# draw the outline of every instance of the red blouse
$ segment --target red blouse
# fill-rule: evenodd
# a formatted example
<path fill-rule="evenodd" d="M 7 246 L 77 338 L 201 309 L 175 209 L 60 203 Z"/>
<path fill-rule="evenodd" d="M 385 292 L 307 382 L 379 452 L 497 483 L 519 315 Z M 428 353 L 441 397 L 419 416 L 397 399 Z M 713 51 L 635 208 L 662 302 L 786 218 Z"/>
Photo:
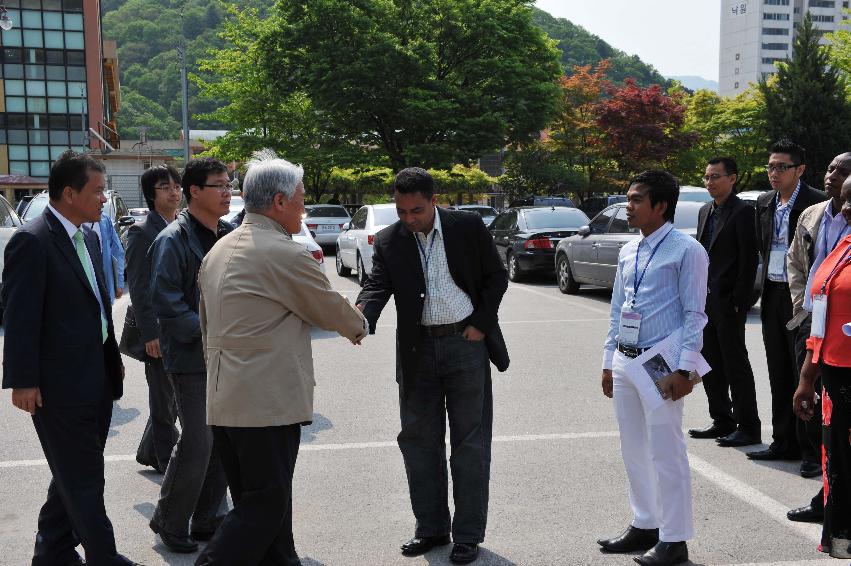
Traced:
<path fill-rule="evenodd" d="M 834 367 L 851 367 L 851 337 L 844 335 L 842 325 L 851 322 L 851 250 L 851 234 L 843 239 L 825 259 L 819 267 L 814 277 L 810 291 L 814 296 L 821 293 L 822 286 L 831 273 L 836 268 L 824 292 L 827 297 L 826 325 L 824 338 L 809 337 L 806 342 L 808 350 L 812 351 L 812 363 L 821 362 Z"/>

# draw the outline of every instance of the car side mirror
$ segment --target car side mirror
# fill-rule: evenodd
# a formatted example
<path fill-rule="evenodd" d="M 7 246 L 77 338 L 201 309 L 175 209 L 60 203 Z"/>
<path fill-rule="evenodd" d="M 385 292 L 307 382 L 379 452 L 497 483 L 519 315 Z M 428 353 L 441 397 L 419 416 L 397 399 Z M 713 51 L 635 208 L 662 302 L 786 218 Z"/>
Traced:
<path fill-rule="evenodd" d="M 132 225 L 135 224 L 135 218 L 132 216 L 124 216 L 118 219 L 118 225 L 122 227 L 127 227 Z"/>
<path fill-rule="evenodd" d="M 581 227 L 578 229 L 577 234 L 583 237 L 585 237 L 591 234 L 591 230 L 590 226 L 586 225 Z"/>

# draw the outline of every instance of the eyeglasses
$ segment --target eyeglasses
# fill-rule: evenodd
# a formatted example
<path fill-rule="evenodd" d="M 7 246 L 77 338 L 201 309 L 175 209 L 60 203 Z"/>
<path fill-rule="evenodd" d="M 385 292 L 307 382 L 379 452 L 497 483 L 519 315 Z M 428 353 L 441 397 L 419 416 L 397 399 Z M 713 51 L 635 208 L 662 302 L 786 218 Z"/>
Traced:
<path fill-rule="evenodd" d="M 727 177 L 733 175 L 731 174 L 712 174 L 710 175 L 704 175 L 703 178 L 704 182 L 715 181 L 723 177 Z"/>
<path fill-rule="evenodd" d="M 179 185 L 162 185 L 153 187 L 157 190 L 165 192 L 180 192 L 181 190 L 181 186 Z"/>
<path fill-rule="evenodd" d="M 783 173 L 790 169 L 794 169 L 800 165 L 794 164 L 788 164 L 782 163 L 777 165 L 768 164 L 763 167 L 769 172 L 776 172 Z"/>
<path fill-rule="evenodd" d="M 231 188 L 230 184 L 203 184 L 202 187 L 208 188 L 212 188 L 222 193 L 230 192 Z"/>

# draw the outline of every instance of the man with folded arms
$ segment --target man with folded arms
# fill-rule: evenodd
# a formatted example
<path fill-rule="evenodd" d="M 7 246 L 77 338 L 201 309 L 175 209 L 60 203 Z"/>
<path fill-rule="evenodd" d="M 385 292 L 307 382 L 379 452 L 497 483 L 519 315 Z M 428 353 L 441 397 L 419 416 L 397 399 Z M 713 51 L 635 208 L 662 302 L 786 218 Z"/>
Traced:
<path fill-rule="evenodd" d="M 334 291 L 313 257 L 290 236 L 300 231 L 304 205 L 303 169 L 263 150 L 249 164 L 243 187 L 246 214 L 241 226 L 215 244 L 203 261 L 199 274 L 201 327 L 207 363 L 207 415 L 235 505 L 195 564 L 206 566 L 300 565 L 292 534 L 292 479 L 299 446 L 301 425 L 312 422 L 314 381 L 310 333 L 311 326 L 337 332 L 357 345 L 367 332 L 364 316 L 341 295 Z"/>
<path fill-rule="evenodd" d="M 620 252 L 612 298 L 610 328 L 605 342 L 602 381 L 603 395 L 614 399 L 614 408 L 620 431 L 621 450 L 629 482 L 629 499 L 635 517 L 626 531 L 614 538 L 597 540 L 604 552 L 623 553 L 646 549 L 646 554 L 633 559 L 642 566 L 663 566 L 679 564 L 688 560 L 687 540 L 694 536 L 690 472 L 682 424 L 684 397 L 694 389 L 690 376 L 699 360 L 706 317 L 704 312 L 707 288 L 708 255 L 697 239 L 675 229 L 672 224 L 679 194 L 679 185 L 673 176 L 663 171 L 645 171 L 631 180 L 627 196 L 627 218 L 629 225 L 640 230 L 642 237 L 626 244 Z M 661 407 L 651 411 L 642 401 L 636 384 L 624 373 L 627 363 L 682 327 L 681 353 L 676 371 L 659 380 L 666 400 Z"/>

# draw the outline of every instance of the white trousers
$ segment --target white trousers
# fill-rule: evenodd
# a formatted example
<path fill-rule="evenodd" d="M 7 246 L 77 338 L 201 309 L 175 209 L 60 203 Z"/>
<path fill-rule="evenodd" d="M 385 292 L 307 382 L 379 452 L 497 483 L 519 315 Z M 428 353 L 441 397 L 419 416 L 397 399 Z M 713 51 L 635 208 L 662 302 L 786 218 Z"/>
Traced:
<path fill-rule="evenodd" d="M 613 395 L 615 414 L 619 425 L 622 456 L 629 481 L 629 498 L 634 517 L 632 526 L 643 529 L 659 529 L 659 539 L 664 542 L 676 542 L 690 540 L 694 535 L 690 470 L 685 439 L 682 429 L 684 399 L 669 401 L 655 411 L 646 411 L 637 390 L 624 374 L 623 369 L 630 359 L 616 351 L 613 361 Z"/>

